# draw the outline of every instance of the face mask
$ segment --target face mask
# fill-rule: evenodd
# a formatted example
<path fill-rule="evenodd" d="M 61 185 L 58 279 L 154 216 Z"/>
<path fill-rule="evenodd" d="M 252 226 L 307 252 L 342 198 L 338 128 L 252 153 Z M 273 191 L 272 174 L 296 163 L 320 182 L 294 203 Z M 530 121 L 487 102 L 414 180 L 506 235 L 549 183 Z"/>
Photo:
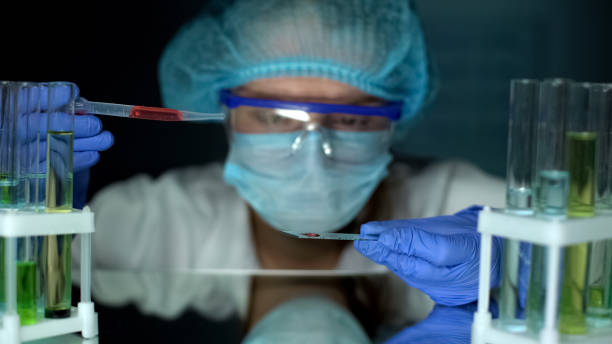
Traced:
<path fill-rule="evenodd" d="M 346 132 L 332 131 L 324 134 L 333 151 L 331 158 L 323 154 L 321 133 L 315 131 L 308 134 L 297 152 L 290 153 L 289 148 L 295 139 L 295 134 L 289 133 L 247 134 L 233 133 L 229 156 L 225 165 L 224 178 L 227 183 L 234 186 L 240 194 L 258 213 L 263 219 L 277 229 L 298 232 L 311 232 L 318 233 L 335 231 L 348 224 L 364 206 L 379 183 L 386 175 L 388 165 L 392 159 L 388 151 L 390 130 L 372 132 Z"/>

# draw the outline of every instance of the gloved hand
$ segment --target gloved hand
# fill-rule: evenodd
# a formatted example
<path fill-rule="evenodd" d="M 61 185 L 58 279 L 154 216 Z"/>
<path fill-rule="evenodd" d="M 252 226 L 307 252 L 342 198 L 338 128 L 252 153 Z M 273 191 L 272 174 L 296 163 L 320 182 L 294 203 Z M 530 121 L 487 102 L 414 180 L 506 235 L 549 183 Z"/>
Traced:
<path fill-rule="evenodd" d="M 114 136 L 108 131 L 102 131 L 102 121 L 93 115 L 79 115 L 75 117 L 74 128 L 74 161 L 73 159 L 74 183 L 73 202 L 75 208 L 80 209 L 85 205 L 86 199 L 87 188 L 90 176 L 90 168 L 98 162 L 100 157 L 99 152 L 106 150 L 112 146 L 114 142 Z"/>
<path fill-rule="evenodd" d="M 80 209 L 85 205 L 87 188 L 90 174 L 89 169 L 98 162 L 100 157 L 99 152 L 108 149 L 113 145 L 114 139 L 113 135 L 107 131 L 102 131 L 102 122 L 96 117 L 92 115 L 76 115 L 74 119 L 73 168 L 73 206 Z M 46 171 L 46 138 L 47 127 L 48 91 L 46 87 L 41 87 L 35 96 L 40 99 L 32 99 L 32 94 L 26 106 L 22 107 L 19 126 L 20 130 L 20 137 L 29 151 L 39 150 L 40 166 L 39 171 Z M 54 104 L 61 105 L 68 102 L 69 93 L 60 91 L 52 94 L 58 99 L 50 99 Z M 37 133 L 41 133 L 40 138 L 41 143 L 38 147 L 33 143 Z M 40 113 L 33 112 L 37 107 L 40 103 Z M 50 154 L 57 154 L 57 152 L 50 152 Z M 30 156 L 36 156 L 30 152 Z M 61 174 L 62 171 L 55 171 Z M 61 116 L 62 112 L 57 114 Z"/>
<path fill-rule="evenodd" d="M 462 306 L 452 307 L 436 305 L 427 318 L 413 326 L 409 327 L 385 342 L 385 344 L 403 343 L 436 344 L 461 344 L 470 343 L 471 339 L 471 330 L 473 318 L 473 313 L 476 309 L 476 303 L 472 303 Z"/>
<path fill-rule="evenodd" d="M 477 300 L 478 294 L 479 268 L 480 258 L 480 235 L 477 231 L 478 212 L 483 208 L 479 206 L 472 206 L 453 215 L 419 219 L 399 220 L 367 223 L 361 226 L 361 237 L 377 239 L 373 241 L 355 241 L 354 246 L 360 253 L 378 263 L 385 265 L 409 285 L 422 291 L 439 304 L 452 306 L 464 304 Z M 491 286 L 498 286 L 500 279 L 500 269 L 503 240 L 494 237 L 492 251 L 491 278 Z"/>

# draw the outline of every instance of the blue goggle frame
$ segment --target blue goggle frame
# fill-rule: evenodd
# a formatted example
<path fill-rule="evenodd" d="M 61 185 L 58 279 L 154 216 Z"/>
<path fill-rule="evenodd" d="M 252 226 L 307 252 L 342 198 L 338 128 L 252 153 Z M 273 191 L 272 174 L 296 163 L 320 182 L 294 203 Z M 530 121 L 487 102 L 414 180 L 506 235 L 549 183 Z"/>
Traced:
<path fill-rule="evenodd" d="M 220 102 L 227 107 L 231 109 L 241 106 L 250 106 L 266 108 L 276 108 L 289 109 L 322 114 L 339 113 L 351 114 L 369 116 L 381 116 L 389 118 L 393 121 L 397 121 L 401 116 L 403 103 L 401 101 L 393 102 L 389 102 L 381 106 L 371 106 L 353 105 L 307 102 L 299 102 L 254 98 L 243 97 L 234 94 L 229 90 L 225 89 L 220 92 Z"/>

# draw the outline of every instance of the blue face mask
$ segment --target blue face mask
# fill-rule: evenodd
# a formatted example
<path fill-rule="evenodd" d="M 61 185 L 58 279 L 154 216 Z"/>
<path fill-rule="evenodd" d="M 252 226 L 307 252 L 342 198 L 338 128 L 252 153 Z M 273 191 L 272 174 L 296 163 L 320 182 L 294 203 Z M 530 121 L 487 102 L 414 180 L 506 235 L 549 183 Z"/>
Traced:
<path fill-rule="evenodd" d="M 323 154 L 321 133 L 315 131 L 308 134 L 297 152 L 291 153 L 290 148 L 296 137 L 295 133 L 250 134 L 232 133 L 232 142 L 229 155 L 225 165 L 224 178 L 227 183 L 234 186 L 240 194 L 258 213 L 263 219 L 277 229 L 298 232 L 328 232 L 338 230 L 353 220 L 366 203 L 380 182 L 387 175 L 387 166 L 392 159 L 388 150 L 391 133 L 387 130 L 374 132 L 352 132 L 330 131 L 324 135 L 333 152 L 330 157 Z"/>

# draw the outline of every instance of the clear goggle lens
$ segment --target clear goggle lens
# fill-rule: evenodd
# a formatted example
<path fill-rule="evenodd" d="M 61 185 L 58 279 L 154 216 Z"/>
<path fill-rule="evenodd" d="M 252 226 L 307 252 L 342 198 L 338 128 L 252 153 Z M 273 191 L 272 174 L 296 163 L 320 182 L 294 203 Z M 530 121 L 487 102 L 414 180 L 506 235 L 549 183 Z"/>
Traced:
<path fill-rule="evenodd" d="M 371 116 L 337 113 L 323 114 L 311 113 L 301 110 L 285 109 L 263 108 L 248 106 L 240 106 L 229 111 L 229 119 L 232 130 L 241 133 L 285 133 L 298 131 L 311 130 L 316 127 L 340 131 L 360 132 L 367 131 L 378 131 L 390 129 L 391 125 L 391 119 L 381 116 Z"/>
<path fill-rule="evenodd" d="M 240 108 L 229 110 L 227 118 L 231 137 L 235 139 L 235 135 L 249 135 L 251 142 L 252 155 L 266 154 L 273 151 L 276 158 L 271 160 L 288 158 L 302 150 L 309 140 L 317 140 L 323 155 L 334 161 L 354 164 L 365 163 L 376 159 L 388 151 L 390 146 L 393 123 L 386 117 L 334 114 L 312 114 L 295 112 L 289 117 L 289 112 L 279 111 L 275 109 L 250 109 Z"/>

